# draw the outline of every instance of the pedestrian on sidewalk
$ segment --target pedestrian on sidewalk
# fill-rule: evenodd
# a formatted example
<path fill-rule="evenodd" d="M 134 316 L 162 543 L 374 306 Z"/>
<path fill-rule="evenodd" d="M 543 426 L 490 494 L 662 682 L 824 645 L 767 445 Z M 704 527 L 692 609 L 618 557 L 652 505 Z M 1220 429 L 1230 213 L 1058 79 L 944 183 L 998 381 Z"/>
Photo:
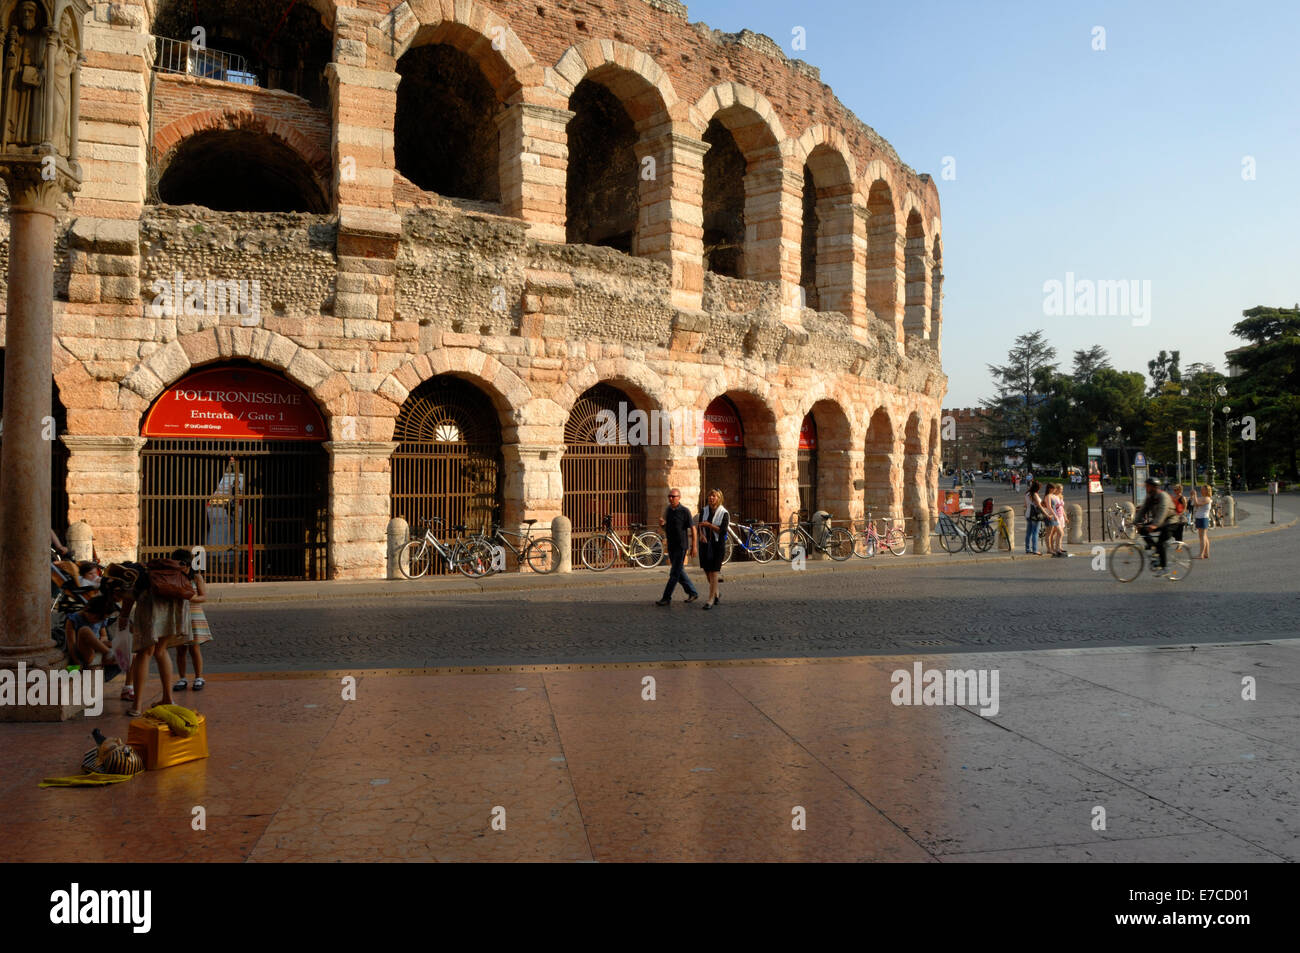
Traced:
<path fill-rule="evenodd" d="M 1172 525 L 1172 537 L 1179 542 L 1183 542 L 1183 536 L 1188 520 L 1190 502 L 1184 492 L 1183 484 L 1175 484 L 1170 494 L 1174 505 L 1175 515 Z"/>
<path fill-rule="evenodd" d="M 1025 496 L 1025 518 L 1026 522 L 1025 545 L 1025 554 L 1042 555 L 1039 551 L 1039 537 L 1041 528 L 1048 517 L 1040 492 L 1042 488 L 1040 483 L 1035 481 L 1030 484 Z"/>
<path fill-rule="evenodd" d="M 203 659 L 200 646 L 205 643 L 211 641 L 210 628 L 201 604 L 206 600 L 206 585 L 202 573 L 192 568 L 189 573 L 195 589 L 195 594 L 190 601 L 190 626 L 189 639 L 175 643 L 176 649 L 176 665 L 178 680 L 172 690 L 184 691 L 190 688 L 187 678 L 187 656 L 193 660 L 196 677 L 192 686 L 194 691 L 201 691 L 205 686 L 203 675 Z M 178 553 L 189 555 L 183 550 L 177 550 Z M 177 553 L 173 553 L 173 558 L 177 558 Z"/>
<path fill-rule="evenodd" d="M 1194 523 L 1201 546 L 1199 558 L 1204 559 L 1209 559 L 1210 545 L 1208 533 L 1210 520 L 1210 509 L 1212 502 L 1212 489 L 1209 484 L 1203 484 L 1194 495 L 1192 501 L 1194 509 Z"/>
<path fill-rule="evenodd" d="M 662 597 L 654 604 L 669 607 L 676 584 L 680 583 L 687 596 L 686 603 L 698 600 L 698 592 L 685 573 L 685 564 L 696 551 L 696 535 L 690 511 L 681 504 L 681 494 L 679 488 L 671 488 L 669 494 L 668 506 L 659 522 L 665 533 L 671 566 L 668 581 Z"/>
<path fill-rule="evenodd" d="M 133 707 L 126 713 L 131 717 L 136 717 L 149 707 L 141 704 L 148 673 L 149 657 L 153 657 L 158 668 L 162 690 L 161 704 L 172 704 L 172 665 L 167 649 L 172 639 L 186 639 L 190 633 L 188 597 L 156 591 L 150 575 L 155 571 L 159 572 L 174 590 L 189 568 L 189 554 L 181 550 L 186 559 L 154 559 L 147 563 L 136 588 L 128 592 L 124 599 L 118 625 L 119 630 L 126 629 L 130 617 L 133 658 L 131 672 Z"/>
<path fill-rule="evenodd" d="M 700 512 L 696 526 L 700 566 L 705 573 L 710 588 L 703 607 L 706 611 L 717 605 L 720 600 L 718 589 L 719 575 L 724 557 L 729 523 L 729 514 L 724 505 L 724 496 L 720 489 L 709 490 L 706 506 Z"/>

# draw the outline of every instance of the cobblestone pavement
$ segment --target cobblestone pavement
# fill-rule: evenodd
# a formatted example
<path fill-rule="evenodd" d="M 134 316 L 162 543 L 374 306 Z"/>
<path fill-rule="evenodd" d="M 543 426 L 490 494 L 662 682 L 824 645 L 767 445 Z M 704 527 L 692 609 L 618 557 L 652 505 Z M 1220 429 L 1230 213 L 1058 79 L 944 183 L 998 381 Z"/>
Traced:
<path fill-rule="evenodd" d="M 1300 528 L 1214 542 L 1212 559 L 1195 562 L 1191 577 L 1176 584 L 1144 574 L 1126 586 L 1096 568 L 1087 547 L 1074 547 L 1079 557 L 1066 560 L 1046 557 L 963 563 L 961 555 L 944 564 L 861 573 L 806 571 L 759 579 L 736 576 L 722 584 L 722 604 L 707 614 L 678 600 L 668 609 L 654 607 L 666 577 L 665 570 L 646 571 L 644 584 L 606 585 L 593 578 L 593 587 L 526 592 L 369 595 L 358 600 L 211 606 L 208 611 L 216 640 L 204 653 L 213 672 L 423 667 L 702 659 L 804 657 L 1102 646 L 1240 642 L 1300 636 Z M 703 586 L 703 573 L 691 568 L 692 581 Z"/>

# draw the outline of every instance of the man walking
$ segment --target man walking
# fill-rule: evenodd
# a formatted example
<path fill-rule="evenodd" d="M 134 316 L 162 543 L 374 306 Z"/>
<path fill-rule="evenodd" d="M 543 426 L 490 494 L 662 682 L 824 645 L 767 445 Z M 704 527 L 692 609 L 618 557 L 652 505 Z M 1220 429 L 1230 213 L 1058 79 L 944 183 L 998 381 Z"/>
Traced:
<path fill-rule="evenodd" d="M 660 522 L 666 537 L 671 570 L 662 598 L 654 604 L 669 607 L 674 589 L 679 582 L 687 595 L 686 603 L 698 600 L 698 592 L 686 575 L 684 569 L 686 560 L 696 553 L 696 537 L 690 510 L 681 504 L 681 494 L 679 488 L 671 488 L 669 495 L 669 504 Z"/>

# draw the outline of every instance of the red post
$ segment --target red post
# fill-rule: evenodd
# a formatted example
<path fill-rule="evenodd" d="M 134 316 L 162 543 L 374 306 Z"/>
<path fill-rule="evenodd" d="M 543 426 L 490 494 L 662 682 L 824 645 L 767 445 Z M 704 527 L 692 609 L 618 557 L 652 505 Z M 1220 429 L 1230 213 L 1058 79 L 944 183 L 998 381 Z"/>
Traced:
<path fill-rule="evenodd" d="M 250 521 L 248 524 L 248 545 L 247 568 L 247 582 L 254 582 L 254 550 L 253 525 Z"/>

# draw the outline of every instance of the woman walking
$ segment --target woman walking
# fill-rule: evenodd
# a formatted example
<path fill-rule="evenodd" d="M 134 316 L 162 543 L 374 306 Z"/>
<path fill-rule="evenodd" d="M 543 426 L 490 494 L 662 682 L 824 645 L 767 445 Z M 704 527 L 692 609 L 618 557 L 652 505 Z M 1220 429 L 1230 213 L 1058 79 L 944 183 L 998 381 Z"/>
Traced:
<path fill-rule="evenodd" d="M 175 594 L 166 595 L 154 592 L 149 573 L 157 570 L 168 575 L 174 583 L 189 569 L 189 552 L 178 550 L 185 559 L 155 559 L 146 564 L 147 571 L 137 585 L 137 589 L 128 592 L 124 599 L 118 623 L 119 630 L 126 630 L 130 618 L 133 657 L 131 675 L 134 690 L 132 708 L 126 713 L 131 717 L 137 717 L 150 706 L 141 706 L 148 673 L 149 657 L 153 657 L 158 669 L 162 688 L 161 704 L 172 704 L 172 667 L 167 648 L 172 639 L 188 639 L 190 630 L 189 601 Z"/>
<path fill-rule="evenodd" d="M 1194 524 L 1197 531 L 1201 546 L 1200 559 L 1209 559 L 1210 544 L 1208 534 L 1210 518 L 1210 509 L 1212 502 L 1212 489 L 1209 484 L 1203 484 L 1193 496 L 1194 516 Z"/>
<path fill-rule="evenodd" d="M 1038 550 L 1040 528 L 1049 516 L 1040 495 L 1041 485 L 1038 481 L 1032 481 L 1025 495 L 1025 517 L 1026 521 L 1025 544 L 1025 554 L 1042 555 Z"/>
<path fill-rule="evenodd" d="M 721 490 L 714 488 L 707 493 L 707 505 L 700 512 L 696 528 L 699 535 L 699 558 L 701 568 L 705 573 L 709 589 L 703 608 L 708 610 L 717 605 L 720 599 L 718 589 L 719 575 L 725 554 L 725 545 L 728 533 L 729 514 L 724 505 L 724 497 Z"/>
<path fill-rule="evenodd" d="M 1047 500 L 1052 517 L 1052 522 L 1049 534 L 1049 550 L 1054 557 L 1063 557 L 1067 555 L 1063 547 L 1065 528 L 1068 522 L 1066 514 L 1063 492 L 1063 484 L 1056 483 L 1050 486 Z"/>
<path fill-rule="evenodd" d="M 172 643 L 176 648 L 176 667 L 179 680 L 173 687 L 174 691 L 184 691 L 190 687 L 187 678 L 187 655 L 193 659 L 195 676 L 193 691 L 201 691 L 205 685 L 203 674 L 203 659 L 200 646 L 205 643 L 211 641 L 210 628 L 201 604 L 206 599 L 206 585 L 202 573 L 192 568 L 189 574 L 195 589 L 195 594 L 190 601 L 190 628 L 189 639 Z M 177 558 L 177 553 L 188 555 L 185 550 L 177 550 L 172 557 Z"/>

